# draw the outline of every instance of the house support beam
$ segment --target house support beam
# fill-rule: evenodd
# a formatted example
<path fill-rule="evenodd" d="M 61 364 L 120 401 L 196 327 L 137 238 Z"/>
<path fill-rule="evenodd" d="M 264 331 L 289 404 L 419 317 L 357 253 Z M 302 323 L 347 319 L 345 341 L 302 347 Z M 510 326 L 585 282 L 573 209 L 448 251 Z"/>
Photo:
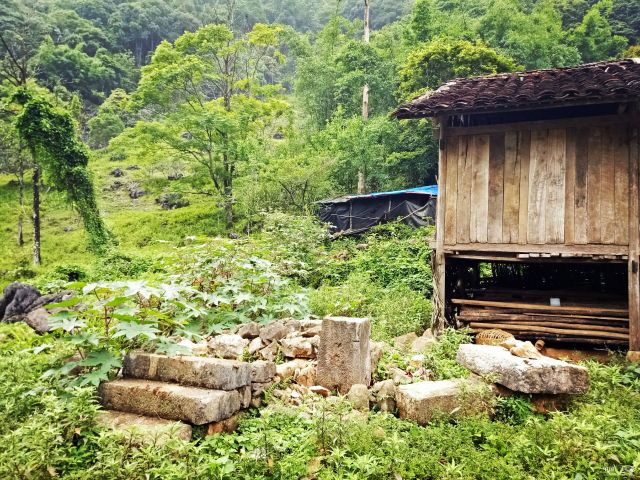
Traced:
<path fill-rule="evenodd" d="M 630 142 L 629 193 L 630 197 L 629 212 L 629 248 L 628 271 L 629 311 L 629 358 L 635 358 L 640 359 L 640 228 L 639 219 L 640 209 L 639 166 L 638 129 L 635 125 L 631 130 Z"/>
<path fill-rule="evenodd" d="M 445 314 L 446 296 L 445 267 L 444 242 L 445 227 L 446 177 L 446 151 L 444 138 L 446 125 L 446 117 L 440 117 L 434 120 L 434 126 L 439 127 L 439 151 L 438 174 L 437 182 L 438 186 L 437 211 L 436 218 L 436 248 L 432 255 L 433 296 L 432 330 L 436 335 L 444 329 L 446 322 Z"/>

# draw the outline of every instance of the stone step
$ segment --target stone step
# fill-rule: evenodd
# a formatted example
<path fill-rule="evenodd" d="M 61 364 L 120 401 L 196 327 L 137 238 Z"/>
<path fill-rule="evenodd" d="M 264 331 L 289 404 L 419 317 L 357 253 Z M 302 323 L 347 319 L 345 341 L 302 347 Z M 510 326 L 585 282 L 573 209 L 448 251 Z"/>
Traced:
<path fill-rule="evenodd" d="M 170 357 L 162 355 L 138 352 L 131 352 L 125 357 L 122 375 L 126 378 L 134 378 L 176 383 L 183 385 L 194 386 L 219 390 L 234 390 L 251 384 L 251 364 L 240 361 L 191 356 L 178 356 Z"/>
<path fill-rule="evenodd" d="M 101 384 L 98 391 L 101 402 L 104 408 L 171 420 L 180 420 L 196 425 L 201 425 L 226 419 L 241 409 L 244 403 L 243 394 L 236 390 L 230 391 L 214 390 L 140 379 L 121 379 Z"/>
<path fill-rule="evenodd" d="M 169 420 L 113 410 L 105 410 L 98 412 L 96 419 L 97 425 L 106 428 L 132 435 L 136 438 L 140 439 L 141 443 L 147 443 L 155 445 L 161 445 L 172 439 L 178 439 L 188 441 L 192 439 L 192 426 L 179 421 Z"/>

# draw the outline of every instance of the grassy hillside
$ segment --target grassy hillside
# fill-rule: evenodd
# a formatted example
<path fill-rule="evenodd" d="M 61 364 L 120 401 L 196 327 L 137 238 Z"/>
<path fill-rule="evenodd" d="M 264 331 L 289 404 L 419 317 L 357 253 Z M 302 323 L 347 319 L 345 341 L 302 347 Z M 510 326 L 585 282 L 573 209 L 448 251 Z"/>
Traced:
<path fill-rule="evenodd" d="M 224 223 L 213 197 L 194 193 L 198 187 L 192 184 L 193 178 L 186 169 L 176 169 L 168 165 L 143 163 L 142 159 L 112 161 L 97 155 L 91 164 L 101 210 L 107 224 L 119 241 L 118 251 L 125 255 L 155 257 L 184 242 L 185 237 L 215 236 L 224 233 Z M 0 243 L 2 250 L 0 257 L 0 287 L 14 280 L 23 280 L 52 271 L 57 267 L 73 265 L 89 269 L 98 259 L 86 250 L 85 234 L 78 215 L 67 205 L 61 193 L 45 188 L 42 194 L 42 250 L 43 264 L 39 269 L 32 266 L 31 184 L 27 184 L 24 229 L 25 246 L 17 246 L 18 185 L 14 177 L 0 174 Z M 154 200 L 162 194 L 171 192 L 182 192 L 183 197 L 190 202 L 189 206 L 173 210 L 165 210 Z M 147 193 L 138 199 L 130 199 L 128 187 L 134 181 Z M 172 181 L 167 179 L 169 174 L 182 173 L 185 177 Z M 117 167 L 125 173 L 122 177 L 117 178 L 110 174 Z M 115 181 L 123 184 L 118 188 L 114 188 Z M 131 166 L 140 167 L 135 170 L 127 170 Z"/>

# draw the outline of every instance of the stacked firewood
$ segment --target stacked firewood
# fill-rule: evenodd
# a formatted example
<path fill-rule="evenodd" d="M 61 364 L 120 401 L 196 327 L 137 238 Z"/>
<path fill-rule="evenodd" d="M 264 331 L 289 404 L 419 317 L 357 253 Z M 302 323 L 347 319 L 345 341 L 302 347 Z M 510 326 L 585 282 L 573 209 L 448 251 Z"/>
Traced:
<path fill-rule="evenodd" d="M 477 332 L 490 329 L 500 329 L 510 333 L 520 339 L 550 341 L 560 343 L 587 344 L 614 347 L 627 345 L 629 336 L 628 307 L 623 297 L 605 294 L 573 292 L 568 291 L 534 292 L 511 291 L 507 289 L 482 290 L 471 293 L 473 298 L 460 298 L 451 300 L 458 310 L 457 320 Z"/>

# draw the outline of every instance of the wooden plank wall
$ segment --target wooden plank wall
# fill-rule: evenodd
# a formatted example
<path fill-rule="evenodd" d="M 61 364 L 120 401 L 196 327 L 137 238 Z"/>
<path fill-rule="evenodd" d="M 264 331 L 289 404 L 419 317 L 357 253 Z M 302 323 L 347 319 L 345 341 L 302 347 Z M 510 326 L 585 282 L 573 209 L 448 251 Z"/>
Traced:
<path fill-rule="evenodd" d="M 447 137 L 442 154 L 446 187 L 444 237 L 444 245 L 482 244 L 559 245 L 629 245 L 629 181 L 630 129 L 625 125 L 609 125 L 585 127 L 561 127 L 554 124 L 554 128 L 516 129 L 505 127 L 502 131 L 465 135 L 458 134 Z"/>

